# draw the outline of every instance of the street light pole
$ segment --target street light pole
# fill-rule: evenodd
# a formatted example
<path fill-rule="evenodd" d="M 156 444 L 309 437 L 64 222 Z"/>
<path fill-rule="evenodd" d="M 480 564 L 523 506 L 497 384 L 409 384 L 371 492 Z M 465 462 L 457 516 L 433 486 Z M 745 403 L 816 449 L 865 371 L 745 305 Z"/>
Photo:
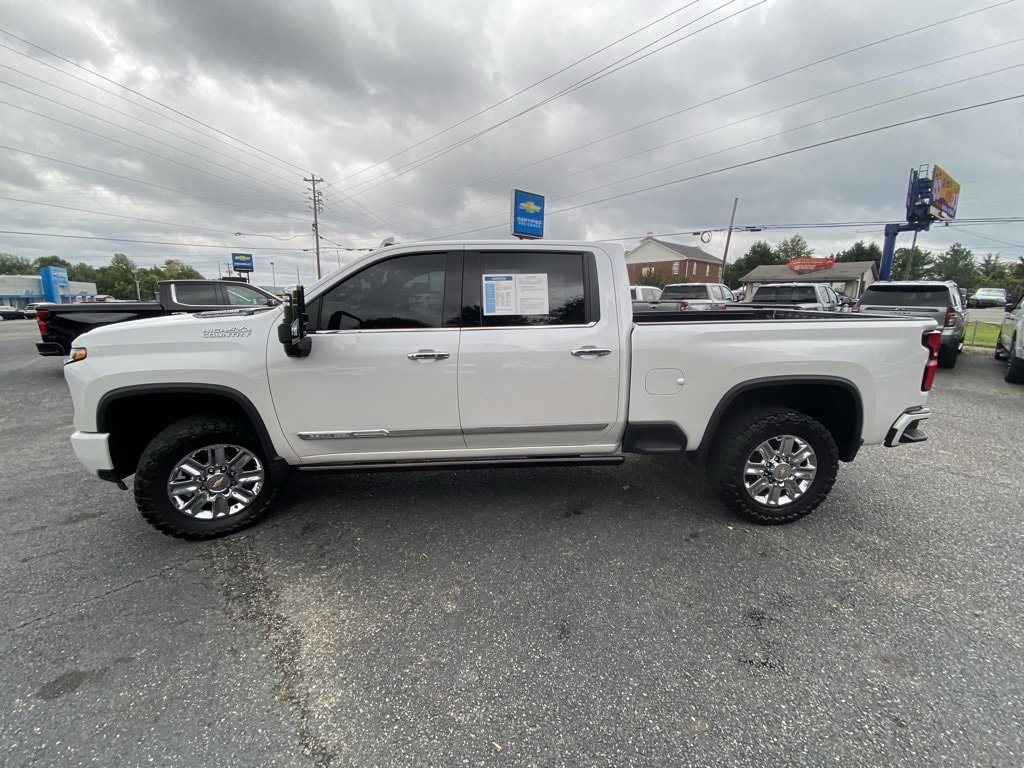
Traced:
<path fill-rule="evenodd" d="M 274 262 L 270 260 L 270 265 L 272 269 L 272 290 L 276 292 L 276 272 L 274 266 Z"/>

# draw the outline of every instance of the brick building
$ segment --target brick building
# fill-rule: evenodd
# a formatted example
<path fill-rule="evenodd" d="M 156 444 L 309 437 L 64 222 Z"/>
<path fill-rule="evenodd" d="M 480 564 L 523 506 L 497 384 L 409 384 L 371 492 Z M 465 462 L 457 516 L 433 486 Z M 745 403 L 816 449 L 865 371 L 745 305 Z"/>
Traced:
<path fill-rule="evenodd" d="M 698 248 L 660 240 L 648 235 L 633 249 L 626 254 L 626 262 L 631 284 L 635 284 L 644 273 L 655 272 L 663 284 L 687 282 L 720 282 L 722 266 L 720 259 Z"/>

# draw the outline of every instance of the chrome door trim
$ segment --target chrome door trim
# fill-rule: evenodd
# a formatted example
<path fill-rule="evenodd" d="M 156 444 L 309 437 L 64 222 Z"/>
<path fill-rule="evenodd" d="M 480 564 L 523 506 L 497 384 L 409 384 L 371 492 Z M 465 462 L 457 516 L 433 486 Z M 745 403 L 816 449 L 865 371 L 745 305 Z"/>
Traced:
<path fill-rule="evenodd" d="M 601 424 L 574 424 L 552 425 L 533 425 L 502 427 L 479 427 L 464 429 L 462 433 L 469 435 L 532 433 L 573 432 L 598 432 L 608 429 L 609 423 Z"/>
<path fill-rule="evenodd" d="M 395 437 L 399 438 L 414 437 L 428 437 L 462 435 L 461 429 L 425 429 L 401 430 L 371 429 L 369 430 L 338 430 L 308 431 L 296 433 L 301 440 L 320 440 L 353 439 Z"/>

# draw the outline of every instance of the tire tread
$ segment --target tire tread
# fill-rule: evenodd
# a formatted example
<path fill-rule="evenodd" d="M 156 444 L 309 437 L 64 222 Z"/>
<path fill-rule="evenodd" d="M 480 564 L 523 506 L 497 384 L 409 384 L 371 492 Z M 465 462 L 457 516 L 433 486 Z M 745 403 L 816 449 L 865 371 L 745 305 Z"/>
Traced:
<path fill-rule="evenodd" d="M 255 436 L 232 419 L 214 414 L 189 417 L 174 423 L 158 433 L 143 452 L 136 469 L 134 487 L 136 505 L 144 519 L 152 526 L 166 535 L 192 541 L 197 541 L 228 535 L 256 523 L 268 513 L 279 490 L 267 469 L 264 488 L 256 506 L 238 514 L 231 524 L 208 531 L 196 530 L 175 525 L 168 516 L 160 513 L 160 504 L 170 504 L 166 497 L 165 479 L 160 477 L 160 467 L 169 459 L 176 461 L 181 458 L 182 446 L 194 441 L 211 440 L 218 442 L 240 442 L 256 449 L 266 470 L 267 464 Z"/>
<path fill-rule="evenodd" d="M 776 406 L 762 406 L 745 410 L 731 416 L 721 425 L 709 456 L 707 475 L 715 493 L 732 511 L 756 523 L 764 525 L 777 525 L 794 521 L 810 513 L 825 500 L 835 481 L 838 468 L 838 449 L 832 436 L 822 424 L 803 412 Z M 757 434 L 768 428 L 778 429 L 778 434 L 792 429 L 794 422 L 814 432 L 825 441 L 827 447 L 826 456 L 819 456 L 819 471 L 827 472 L 825 481 L 818 489 L 810 489 L 814 496 L 806 496 L 795 503 L 789 513 L 766 515 L 760 511 L 734 476 L 733 470 L 745 462 Z"/>

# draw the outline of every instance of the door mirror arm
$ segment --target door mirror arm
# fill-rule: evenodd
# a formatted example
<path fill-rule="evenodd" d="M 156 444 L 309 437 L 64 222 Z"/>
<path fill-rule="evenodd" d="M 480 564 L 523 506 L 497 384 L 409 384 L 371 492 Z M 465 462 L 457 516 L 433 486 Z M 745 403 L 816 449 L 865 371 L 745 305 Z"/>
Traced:
<path fill-rule="evenodd" d="M 308 335 L 306 310 L 303 286 L 297 285 L 293 290 L 285 295 L 283 321 L 278 327 L 278 340 L 283 346 L 287 356 L 300 358 L 310 355 L 312 345 L 312 340 Z"/>

